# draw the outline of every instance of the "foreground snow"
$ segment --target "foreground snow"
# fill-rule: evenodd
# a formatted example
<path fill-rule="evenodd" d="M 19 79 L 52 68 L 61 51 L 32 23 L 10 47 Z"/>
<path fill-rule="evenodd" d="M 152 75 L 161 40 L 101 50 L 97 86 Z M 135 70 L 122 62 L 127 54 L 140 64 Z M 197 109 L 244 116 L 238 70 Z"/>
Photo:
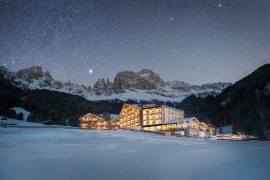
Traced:
<path fill-rule="evenodd" d="M 8 124 L 14 124 L 18 126 L 44 126 L 44 124 L 40 123 L 29 122 L 22 120 L 17 120 L 8 118 L 7 120 L 3 120 L 1 116 L 0 117 L 0 122 Z"/>
<path fill-rule="evenodd" d="M 220 179 L 267 179 L 270 175 L 270 142 L 256 141 L 239 142 L 227 141 L 216 141 L 171 137 L 167 137 L 151 134 L 122 131 L 95 131 L 75 129 L 42 129 L 0 128 L 0 180 L 27 179 L 27 180 L 60 179 L 70 180 L 77 179 L 132 179 L 136 180 L 145 179 Z"/>

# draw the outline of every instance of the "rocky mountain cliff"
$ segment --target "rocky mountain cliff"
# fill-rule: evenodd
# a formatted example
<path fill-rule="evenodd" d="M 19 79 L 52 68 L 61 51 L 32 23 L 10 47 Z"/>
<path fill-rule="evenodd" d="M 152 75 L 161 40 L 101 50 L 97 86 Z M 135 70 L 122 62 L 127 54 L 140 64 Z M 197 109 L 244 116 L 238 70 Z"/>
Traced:
<path fill-rule="evenodd" d="M 82 96 L 86 96 L 86 93 L 88 88 L 85 86 L 81 86 L 68 82 L 64 83 L 61 81 L 54 80 L 48 70 L 44 72 L 42 67 L 40 66 L 33 66 L 29 68 L 23 69 L 16 72 L 11 72 L 6 68 L 2 66 L 0 68 L 0 72 L 16 87 L 20 88 L 24 90 L 31 90 L 44 89 L 72 94 Z"/>
<path fill-rule="evenodd" d="M 232 84 L 228 83 L 212 83 L 200 85 L 191 85 L 182 81 L 168 81 L 165 83 L 163 79 L 157 74 L 151 70 L 145 69 L 138 72 L 128 71 L 120 71 L 115 77 L 113 81 L 106 79 L 100 79 L 91 86 L 78 85 L 70 82 L 65 83 L 56 80 L 52 78 L 51 74 L 47 71 L 44 72 L 42 67 L 36 66 L 20 70 L 16 72 L 11 72 L 3 66 L 0 68 L 0 72 L 15 86 L 24 90 L 31 90 L 44 89 L 72 94 L 81 96 L 89 100 L 105 100 L 118 99 L 126 101 L 127 100 L 145 100 L 149 101 L 154 100 L 171 101 L 180 102 L 186 97 L 192 94 L 199 96 L 215 95 L 221 92 L 221 91 Z"/>

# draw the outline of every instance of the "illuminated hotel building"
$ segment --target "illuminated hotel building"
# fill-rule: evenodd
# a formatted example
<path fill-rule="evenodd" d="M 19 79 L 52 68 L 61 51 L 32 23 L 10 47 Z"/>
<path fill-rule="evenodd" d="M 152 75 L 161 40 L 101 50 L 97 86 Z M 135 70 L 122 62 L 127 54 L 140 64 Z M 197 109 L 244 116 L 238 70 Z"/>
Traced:
<path fill-rule="evenodd" d="M 122 129 L 126 129 L 140 127 L 142 126 L 142 120 L 141 116 L 142 112 L 141 110 L 143 109 L 139 106 L 141 105 L 124 104 L 120 113 L 120 128 Z"/>
<path fill-rule="evenodd" d="M 146 130 L 155 131 L 166 130 L 166 126 L 164 124 L 171 121 L 172 120 L 179 120 L 184 118 L 184 111 L 169 107 L 165 106 L 154 106 L 152 107 L 146 108 L 142 110 L 143 112 L 143 129 Z"/>

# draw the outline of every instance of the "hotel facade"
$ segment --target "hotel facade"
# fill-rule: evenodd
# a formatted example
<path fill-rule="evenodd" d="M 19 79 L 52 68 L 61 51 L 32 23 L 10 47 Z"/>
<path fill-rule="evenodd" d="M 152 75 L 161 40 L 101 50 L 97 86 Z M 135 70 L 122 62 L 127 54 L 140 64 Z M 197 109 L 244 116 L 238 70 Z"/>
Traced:
<path fill-rule="evenodd" d="M 162 105 L 148 104 L 124 104 L 119 115 L 120 119 L 114 118 L 109 120 L 93 114 L 89 113 L 79 119 L 80 123 L 80 128 L 84 129 L 105 130 L 129 129 L 145 131 L 158 132 L 169 132 L 176 135 L 182 136 L 195 137 L 199 137 L 203 138 L 211 136 L 215 134 L 215 126 L 201 122 L 195 117 L 191 117 L 185 118 L 184 111 L 170 107 Z"/>
<path fill-rule="evenodd" d="M 189 136 L 202 137 L 202 138 L 216 134 L 215 133 L 215 127 L 210 124 L 208 125 L 203 122 L 200 122 L 197 118 L 193 117 L 185 118 L 184 111 L 170 107 L 161 105 L 149 104 L 144 105 L 132 104 L 124 104 L 120 113 L 120 129 L 138 129 L 146 131 L 169 131 L 173 133 L 177 133 L 182 136 Z"/>
<path fill-rule="evenodd" d="M 120 113 L 120 128 L 123 129 L 129 129 L 140 128 L 142 125 L 142 107 L 139 105 L 124 104 Z"/>
<path fill-rule="evenodd" d="M 184 111 L 172 108 L 165 106 L 154 106 L 152 107 L 146 108 L 142 110 L 143 114 L 143 123 L 142 125 L 144 130 L 156 131 L 167 130 L 165 124 L 173 120 L 179 120 L 183 118 L 184 118 Z"/>

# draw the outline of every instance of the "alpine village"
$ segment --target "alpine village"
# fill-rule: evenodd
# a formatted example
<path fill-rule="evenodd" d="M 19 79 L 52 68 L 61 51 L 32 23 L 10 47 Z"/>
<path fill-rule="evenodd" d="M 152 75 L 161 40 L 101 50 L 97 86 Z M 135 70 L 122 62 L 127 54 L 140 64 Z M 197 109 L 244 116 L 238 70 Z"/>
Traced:
<path fill-rule="evenodd" d="M 13 72 L 4 67 L 0 67 L 0 79 L 3 95 L 0 100 L 2 119 L 0 125 L 4 127 L 25 127 L 24 125 L 6 121 L 7 118 L 19 119 L 30 122 L 42 123 L 42 127 L 54 127 L 58 126 L 78 128 L 85 130 L 121 130 L 145 133 L 153 133 L 166 136 L 173 136 L 206 139 L 231 140 L 242 140 L 268 138 L 270 133 L 268 120 L 269 114 L 269 95 L 270 65 L 266 64 L 234 84 L 219 83 L 200 85 L 192 85 L 179 81 L 166 82 L 157 74 L 150 70 L 145 69 L 138 72 L 126 71 L 119 72 L 113 81 L 98 80 L 93 87 L 86 87 L 54 80 L 48 71 L 44 72 L 42 67 L 35 66 Z M 153 97 L 157 99 L 150 100 Z"/>
<path fill-rule="evenodd" d="M 120 130 L 118 129 L 139 131 L 155 133 L 165 135 L 173 135 L 186 137 L 209 138 L 213 138 L 215 134 L 216 127 L 210 124 L 205 124 L 204 122 L 200 122 L 196 117 L 184 117 L 184 111 L 163 105 L 149 104 L 124 104 L 121 111 L 119 115 L 107 115 L 106 118 L 103 114 L 97 115 L 90 113 L 85 115 L 79 119 L 79 126 L 81 129 L 102 130 Z"/>

